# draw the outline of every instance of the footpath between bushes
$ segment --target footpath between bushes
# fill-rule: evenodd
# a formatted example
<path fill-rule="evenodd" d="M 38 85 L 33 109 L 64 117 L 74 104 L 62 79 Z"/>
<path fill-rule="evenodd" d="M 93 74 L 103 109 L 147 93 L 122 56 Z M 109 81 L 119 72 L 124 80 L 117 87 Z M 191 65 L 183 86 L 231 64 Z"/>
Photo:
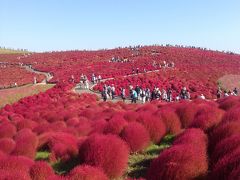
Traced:
<path fill-rule="evenodd" d="M 87 93 L 95 94 L 100 98 L 102 98 L 101 93 L 102 92 L 96 91 L 95 92 L 94 87 L 99 84 L 98 83 L 94 84 L 93 83 L 89 81 L 89 87 L 91 88 L 87 89 L 81 88 L 79 84 L 76 85 L 73 90 L 74 93 L 80 93 L 78 94 Z M 128 75 L 122 76 L 121 76 L 122 78 L 138 76 L 138 75 L 151 73 L 155 72 L 159 72 L 160 71 L 159 69 L 157 70 L 149 71 L 141 73 L 136 73 Z M 112 100 L 113 99 L 107 99 L 107 101 L 117 102 L 119 101 L 123 101 L 121 97 L 119 96 L 114 96 L 116 97 Z M 105 78 L 107 79 L 103 79 L 99 82 L 101 83 L 102 81 L 103 83 L 109 80 L 113 80 L 116 78 Z M 126 98 L 125 103 L 129 104 L 131 103 L 131 99 L 130 98 Z M 141 103 L 141 101 L 137 101 L 137 103 Z"/>

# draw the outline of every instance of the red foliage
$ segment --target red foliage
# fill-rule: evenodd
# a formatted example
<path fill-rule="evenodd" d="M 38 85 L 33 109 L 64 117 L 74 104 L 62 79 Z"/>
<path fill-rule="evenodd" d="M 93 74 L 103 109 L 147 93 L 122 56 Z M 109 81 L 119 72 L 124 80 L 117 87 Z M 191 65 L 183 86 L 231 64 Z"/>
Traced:
<path fill-rule="evenodd" d="M 15 141 L 13 139 L 9 138 L 3 138 L 1 139 L 0 140 L 0 151 L 5 152 L 3 153 L 9 154 L 13 151 L 16 145 Z"/>
<path fill-rule="evenodd" d="M 50 150 L 54 159 L 60 158 L 63 161 L 69 160 L 72 156 L 73 157 L 77 156 L 78 152 L 78 141 L 76 137 L 70 134 L 66 133 L 63 133 L 57 132 L 55 133 L 47 133 L 40 136 L 39 139 L 40 139 L 39 148 L 48 149 Z"/>
<path fill-rule="evenodd" d="M 8 138 L 12 138 L 16 133 L 16 127 L 10 123 L 4 123 L 0 124 L 0 138 L 4 138 L 4 137 Z"/>
<path fill-rule="evenodd" d="M 224 157 L 225 155 L 230 154 L 236 149 L 239 147 L 240 147 L 240 134 L 236 135 L 234 135 L 224 139 L 218 143 L 215 147 L 213 152 L 211 156 L 211 160 L 214 164 L 215 163 L 220 159 Z"/>
<path fill-rule="evenodd" d="M 32 160 L 25 157 L 19 156 L 9 156 L 0 159 L 0 171 L 7 173 L 4 175 L 8 176 L 8 172 L 13 174 L 15 178 L 15 174 L 19 174 L 19 178 L 26 179 L 30 179 L 29 172 L 28 174 L 30 167 L 35 163 Z"/>
<path fill-rule="evenodd" d="M 31 180 L 31 178 L 26 174 L 21 173 L 23 172 L 14 171 L 10 171 L 0 170 L 0 179 L 3 180 Z"/>
<path fill-rule="evenodd" d="M 43 161 L 37 161 L 39 162 L 35 162 L 35 163 L 32 167 L 31 165 L 30 171 L 30 175 L 32 179 L 33 180 L 44 180 L 48 178 L 49 177 L 54 175 L 54 172 L 50 165 L 47 165 L 49 164 Z"/>
<path fill-rule="evenodd" d="M 129 152 L 127 145 L 120 139 L 116 136 L 110 135 L 92 135 L 83 143 L 80 149 L 80 154 L 79 152 L 80 157 L 84 163 L 94 166 L 96 166 L 103 169 L 107 176 L 111 178 L 116 178 L 121 176 L 127 167 L 128 158 Z"/>
<path fill-rule="evenodd" d="M 166 133 L 166 127 L 162 120 L 153 115 L 148 112 L 141 112 L 139 115 L 138 122 L 139 122 L 145 127 L 148 132 L 150 136 L 151 141 L 153 141 L 155 143 L 159 143 L 162 138 Z"/>
<path fill-rule="evenodd" d="M 120 136 L 127 142 L 131 150 L 131 152 L 135 152 L 144 150 L 149 144 L 150 143 L 150 139 L 148 131 L 146 130 L 144 126 L 139 123 L 135 122 L 130 122 L 123 130 Z"/>
<path fill-rule="evenodd" d="M 124 118 L 129 122 L 132 122 L 137 120 L 138 116 L 139 116 L 137 112 L 133 111 L 128 111 L 124 114 Z"/>
<path fill-rule="evenodd" d="M 104 131 L 105 134 L 112 134 L 119 135 L 124 128 L 124 127 L 128 125 L 128 122 L 125 120 L 124 119 L 122 116 L 116 116 L 111 119 L 109 121 L 106 125 Z"/>
<path fill-rule="evenodd" d="M 88 166 L 89 165 L 85 165 L 81 166 L 77 166 L 72 170 L 70 172 L 67 177 L 67 179 L 72 180 L 107 180 L 109 179 L 104 173 L 102 170 L 96 167 Z"/>
<path fill-rule="evenodd" d="M 237 172 L 234 172 L 235 170 L 240 168 L 240 147 L 239 147 L 232 152 L 224 156 L 223 158 L 219 159 L 217 163 L 215 164 L 211 173 L 210 176 L 211 179 L 215 179 L 222 180 L 229 179 L 229 176 Z M 238 175 L 239 177 L 239 174 Z"/>
<path fill-rule="evenodd" d="M 215 108 L 214 108 L 207 106 L 198 111 L 190 127 L 197 128 L 201 128 L 202 130 L 207 131 L 219 124 L 221 121 L 224 113 L 225 112 L 219 109 Z"/>
<path fill-rule="evenodd" d="M 222 99 L 219 100 L 219 108 L 226 110 L 226 111 L 231 109 L 232 108 L 237 105 L 239 105 L 240 101 L 240 98 L 235 96 L 232 96 Z"/>
<path fill-rule="evenodd" d="M 185 145 L 176 145 L 164 151 L 160 154 L 158 158 L 154 159 L 151 164 L 147 174 L 147 180 L 171 179 L 178 180 L 189 179 L 193 179 L 204 176 L 207 174 L 208 166 L 206 154 L 205 155 L 197 153 L 200 151 L 196 150 L 196 148 L 198 148 L 191 145 L 187 145 L 183 144 Z"/>
<path fill-rule="evenodd" d="M 209 134 L 209 141 L 210 145 L 209 149 L 211 153 L 212 152 L 217 144 L 221 141 L 233 135 L 236 135 L 240 133 L 240 122 L 230 122 L 222 124 L 221 124 L 217 127 L 211 132 Z"/>
<path fill-rule="evenodd" d="M 181 123 L 179 118 L 176 113 L 175 113 L 173 109 L 169 108 L 164 108 L 166 107 L 159 109 L 155 114 L 165 123 L 166 127 L 167 133 L 174 134 L 179 134 L 177 133 L 181 132 Z"/>
<path fill-rule="evenodd" d="M 223 118 L 223 122 L 225 123 L 226 122 L 236 121 L 240 122 L 240 118 L 239 114 L 240 110 L 240 106 L 238 106 L 235 108 L 233 108 L 226 112 Z M 240 105 L 240 103 L 238 104 Z"/>
<path fill-rule="evenodd" d="M 186 146 L 190 144 L 198 148 L 202 153 L 206 153 L 207 152 L 208 138 L 206 134 L 200 129 L 191 128 L 184 131 L 184 132 L 178 135 L 173 143 L 173 145 L 186 145 Z"/>
<path fill-rule="evenodd" d="M 18 131 L 25 128 L 31 129 L 35 129 L 33 128 L 37 127 L 38 124 L 35 122 L 27 119 L 25 120 L 24 120 L 17 122 L 16 126 Z"/>
<path fill-rule="evenodd" d="M 99 119 L 101 120 L 97 120 L 92 123 L 92 132 L 89 134 L 97 133 L 101 133 L 99 134 L 104 133 L 105 128 L 107 124 L 106 120 L 102 119 L 103 120 Z"/>
<path fill-rule="evenodd" d="M 194 103 L 190 103 L 184 104 L 186 103 L 181 103 L 176 110 L 177 113 L 179 117 L 183 128 L 187 128 L 192 122 L 193 121 L 196 114 L 198 110 L 198 106 Z"/>
<path fill-rule="evenodd" d="M 14 138 L 15 142 L 16 142 L 16 146 L 12 153 L 14 155 L 20 155 L 28 157 L 32 159 L 35 159 L 36 151 L 38 144 L 38 138 L 31 130 L 27 129 L 22 129 L 24 130 L 19 131 Z"/>

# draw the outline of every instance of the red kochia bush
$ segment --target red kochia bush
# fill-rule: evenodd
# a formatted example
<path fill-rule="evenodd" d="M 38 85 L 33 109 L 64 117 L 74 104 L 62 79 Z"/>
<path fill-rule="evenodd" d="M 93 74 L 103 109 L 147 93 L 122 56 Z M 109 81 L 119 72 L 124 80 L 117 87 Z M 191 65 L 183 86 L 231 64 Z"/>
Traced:
<path fill-rule="evenodd" d="M 200 129 L 191 128 L 186 130 L 185 131 L 177 136 L 173 143 L 173 145 L 190 145 L 190 144 L 196 147 L 198 147 L 197 149 L 201 151 L 199 152 L 205 153 L 207 152 L 208 138 L 206 134 Z"/>
<path fill-rule="evenodd" d="M 68 160 L 72 157 L 77 156 L 78 152 L 78 141 L 76 137 L 70 134 L 58 132 L 56 133 L 47 133 L 44 135 L 40 136 L 40 140 L 41 146 L 38 147 L 41 148 L 49 148 L 51 152 L 53 157 L 57 158 L 61 158 L 62 161 Z"/>
<path fill-rule="evenodd" d="M 127 126 L 128 122 L 125 120 L 124 119 L 122 116 L 116 116 L 111 119 L 109 121 L 106 125 L 104 131 L 104 133 L 109 134 L 114 134 L 119 135 L 125 126 Z"/>
<path fill-rule="evenodd" d="M 35 163 L 32 167 L 31 165 L 30 171 L 30 175 L 32 179 L 33 180 L 44 180 L 48 178 L 49 177 L 54 175 L 54 171 L 53 170 L 49 164 L 43 161 L 37 161 L 39 162 L 35 162 Z"/>
<path fill-rule="evenodd" d="M 123 130 L 120 136 L 127 142 L 132 152 L 135 152 L 143 150 L 149 145 L 150 141 L 149 133 L 147 131 L 144 126 L 139 123 L 135 122 L 130 122 Z"/>
<path fill-rule="evenodd" d="M 16 133 L 16 127 L 10 123 L 6 122 L 8 123 L 4 123 L 0 124 L 0 138 L 4 138 L 4 137 L 8 138 L 12 138 Z"/>
<path fill-rule="evenodd" d="M 223 180 L 229 179 L 229 176 L 233 173 L 235 169 L 239 169 L 240 167 L 240 148 L 239 146 L 236 150 L 220 159 L 218 161 L 214 166 L 212 171 L 210 175 L 211 180 L 212 179 Z"/>
<path fill-rule="evenodd" d="M 145 127 L 149 134 L 151 139 L 154 143 L 159 143 L 162 138 L 166 133 L 166 129 L 165 125 L 162 120 L 161 120 L 155 116 L 150 114 L 149 112 L 141 112 L 137 121 L 141 123 Z"/>
<path fill-rule="evenodd" d="M 239 134 L 240 132 L 240 122 L 229 122 L 227 123 L 221 124 L 215 128 L 213 130 L 210 134 L 209 132 L 209 141 L 210 145 L 209 149 L 211 153 L 214 149 L 217 143 L 218 143 L 226 138 L 230 137 L 230 136 Z"/>
<path fill-rule="evenodd" d="M 15 142 L 16 142 L 16 146 L 12 153 L 14 155 L 20 155 L 28 157 L 32 159 L 36 158 L 35 157 L 36 151 L 36 149 L 38 145 L 38 137 L 29 129 L 24 129 L 20 131 L 19 131 L 14 138 Z"/>
<path fill-rule="evenodd" d="M 207 108 L 202 109 L 198 111 L 191 125 L 189 126 L 192 127 L 196 128 L 200 128 L 205 131 L 206 131 L 212 128 L 218 124 L 221 120 L 223 116 L 224 112 L 225 111 L 216 108 L 208 107 L 207 105 Z"/>
<path fill-rule="evenodd" d="M 160 154 L 158 158 L 154 159 L 151 164 L 147 174 L 147 180 L 171 179 L 178 180 L 190 179 L 194 179 L 206 175 L 208 168 L 208 166 L 206 154 L 205 155 L 197 153 L 200 152 L 195 148 L 199 148 L 192 145 L 187 145 L 183 144 L 185 145 L 176 145 L 164 151 Z"/>
<path fill-rule="evenodd" d="M 3 138 L 1 139 L 0 140 L 0 151 L 5 152 L 3 153 L 9 154 L 13 151 L 16 145 L 15 141 L 13 139 L 9 138 Z"/>
<path fill-rule="evenodd" d="M 132 122 L 137 120 L 138 116 L 139 116 L 137 112 L 133 111 L 128 111 L 124 114 L 124 118 L 129 122 Z"/>
<path fill-rule="evenodd" d="M 106 174 L 109 178 L 116 178 L 121 176 L 127 167 L 128 158 L 129 152 L 128 148 L 124 141 L 123 141 L 116 136 L 112 135 L 100 135 L 96 134 L 98 135 L 93 135 L 88 138 L 81 146 L 79 154 L 80 158 L 83 162 L 84 163 L 94 166 L 96 166 L 103 169 Z"/>
<path fill-rule="evenodd" d="M 224 122 L 239 121 L 240 123 L 240 118 L 239 114 L 240 110 L 240 106 L 235 108 L 234 108 L 226 112 L 224 116 L 223 117 L 223 122 L 226 123 Z"/>
<path fill-rule="evenodd" d="M 3 180 L 31 180 L 31 178 L 26 174 L 21 173 L 23 172 L 14 171 L 10 171 L 0 170 L 0 179 Z"/>
<path fill-rule="evenodd" d="M 230 154 L 236 149 L 239 147 L 240 147 L 240 134 L 236 135 L 234 135 L 224 139 L 218 143 L 215 147 L 211 157 L 211 161 L 214 163 L 216 163 L 218 160 L 219 159 L 223 158 L 225 155 Z"/>
<path fill-rule="evenodd" d="M 6 156 L 8 157 L 1 158 L 0 161 L 0 170 L 4 171 L 5 172 L 10 172 L 14 174 L 17 173 L 18 175 L 18 172 L 21 176 L 18 177 L 22 177 L 26 179 L 30 179 L 29 172 L 28 174 L 30 167 L 35 163 L 30 159 L 25 157 L 19 156 Z"/>
<path fill-rule="evenodd" d="M 175 113 L 173 109 L 169 108 L 165 108 L 165 107 L 161 109 L 156 112 L 155 115 L 156 115 L 165 123 L 167 131 L 167 133 L 173 134 L 177 134 L 177 133 L 181 132 L 181 123 L 179 118 L 176 113 Z"/>
<path fill-rule="evenodd" d="M 240 98 L 235 96 L 231 96 L 223 99 L 220 99 L 219 106 L 219 108 L 226 110 L 228 110 L 232 108 L 240 103 Z"/>
<path fill-rule="evenodd" d="M 29 120 L 22 120 L 18 122 L 17 122 L 16 126 L 18 131 L 19 130 L 26 128 L 31 129 L 35 129 L 33 128 L 37 127 L 37 123 L 33 121 Z"/>
<path fill-rule="evenodd" d="M 195 114 L 197 113 L 198 107 L 195 103 L 191 103 L 185 104 L 186 103 L 181 103 L 176 110 L 177 113 L 179 117 L 183 128 L 187 128 L 192 122 L 194 119 Z"/>
<path fill-rule="evenodd" d="M 99 168 L 86 165 L 82 165 L 84 166 L 78 166 L 71 170 L 66 179 L 73 180 L 108 180 L 108 178 L 100 168 L 99 170 Z"/>

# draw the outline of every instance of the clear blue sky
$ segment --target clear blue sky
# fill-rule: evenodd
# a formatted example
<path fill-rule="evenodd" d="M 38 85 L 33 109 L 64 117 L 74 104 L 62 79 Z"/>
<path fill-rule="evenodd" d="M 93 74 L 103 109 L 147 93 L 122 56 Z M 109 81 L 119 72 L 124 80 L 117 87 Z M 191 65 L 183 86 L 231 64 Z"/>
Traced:
<path fill-rule="evenodd" d="M 135 45 L 140 44 L 144 45 L 159 44 L 177 44 L 198 46 L 221 50 L 229 50 L 240 53 L 240 0 L 137 0 L 37 0 L 0 0 L 0 46 L 4 46 L 14 48 L 25 48 L 35 51 L 65 50 L 76 49 L 88 49 L 111 48 L 121 46 Z"/>

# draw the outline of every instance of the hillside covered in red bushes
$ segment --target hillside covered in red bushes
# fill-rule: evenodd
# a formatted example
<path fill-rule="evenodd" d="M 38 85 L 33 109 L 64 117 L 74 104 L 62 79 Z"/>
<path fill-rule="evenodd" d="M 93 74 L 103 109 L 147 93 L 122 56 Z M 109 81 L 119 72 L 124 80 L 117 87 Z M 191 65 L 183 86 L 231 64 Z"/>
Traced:
<path fill-rule="evenodd" d="M 22 63 L 31 66 L 37 70 L 51 73 L 54 77 L 51 81 L 57 83 L 54 87 L 43 93 L 24 98 L 14 104 L 4 106 L 0 111 L 0 179 L 44 180 L 79 179 L 95 180 L 124 179 L 128 180 L 135 179 L 157 180 L 164 179 L 180 180 L 197 179 L 205 179 L 234 180 L 239 178 L 240 174 L 240 97 L 234 96 L 213 100 L 192 99 L 192 100 L 168 103 L 155 100 L 145 104 L 127 104 L 123 102 L 103 102 L 97 95 L 85 93 L 80 94 L 74 93 L 73 89 L 79 81 L 82 73 L 91 78 L 92 73 L 99 74 L 104 78 L 116 78 L 105 82 L 110 84 L 114 83 L 117 88 L 139 84 L 152 88 L 155 84 L 161 88 L 170 86 L 177 93 L 182 86 L 186 86 L 195 97 L 203 93 L 210 99 L 215 99 L 218 78 L 228 74 L 239 74 L 240 62 L 240 56 L 194 48 L 166 47 L 151 46 L 147 47 L 92 51 L 78 51 L 43 53 L 38 53 L 27 56 L 17 55 L 7 55 L 4 60 L 10 63 Z M 153 66 L 153 62 L 159 65 L 164 62 L 174 62 L 175 68 L 163 68 L 159 66 Z M 110 62 L 113 57 L 129 60 L 123 62 Z M 127 76 L 138 67 L 140 73 L 135 76 Z M 96 90 L 100 90 L 104 83 L 100 83 L 95 86 Z M 72 75 L 75 77 L 75 83 L 68 82 Z M 140 74 L 145 70 L 154 72 Z"/>

